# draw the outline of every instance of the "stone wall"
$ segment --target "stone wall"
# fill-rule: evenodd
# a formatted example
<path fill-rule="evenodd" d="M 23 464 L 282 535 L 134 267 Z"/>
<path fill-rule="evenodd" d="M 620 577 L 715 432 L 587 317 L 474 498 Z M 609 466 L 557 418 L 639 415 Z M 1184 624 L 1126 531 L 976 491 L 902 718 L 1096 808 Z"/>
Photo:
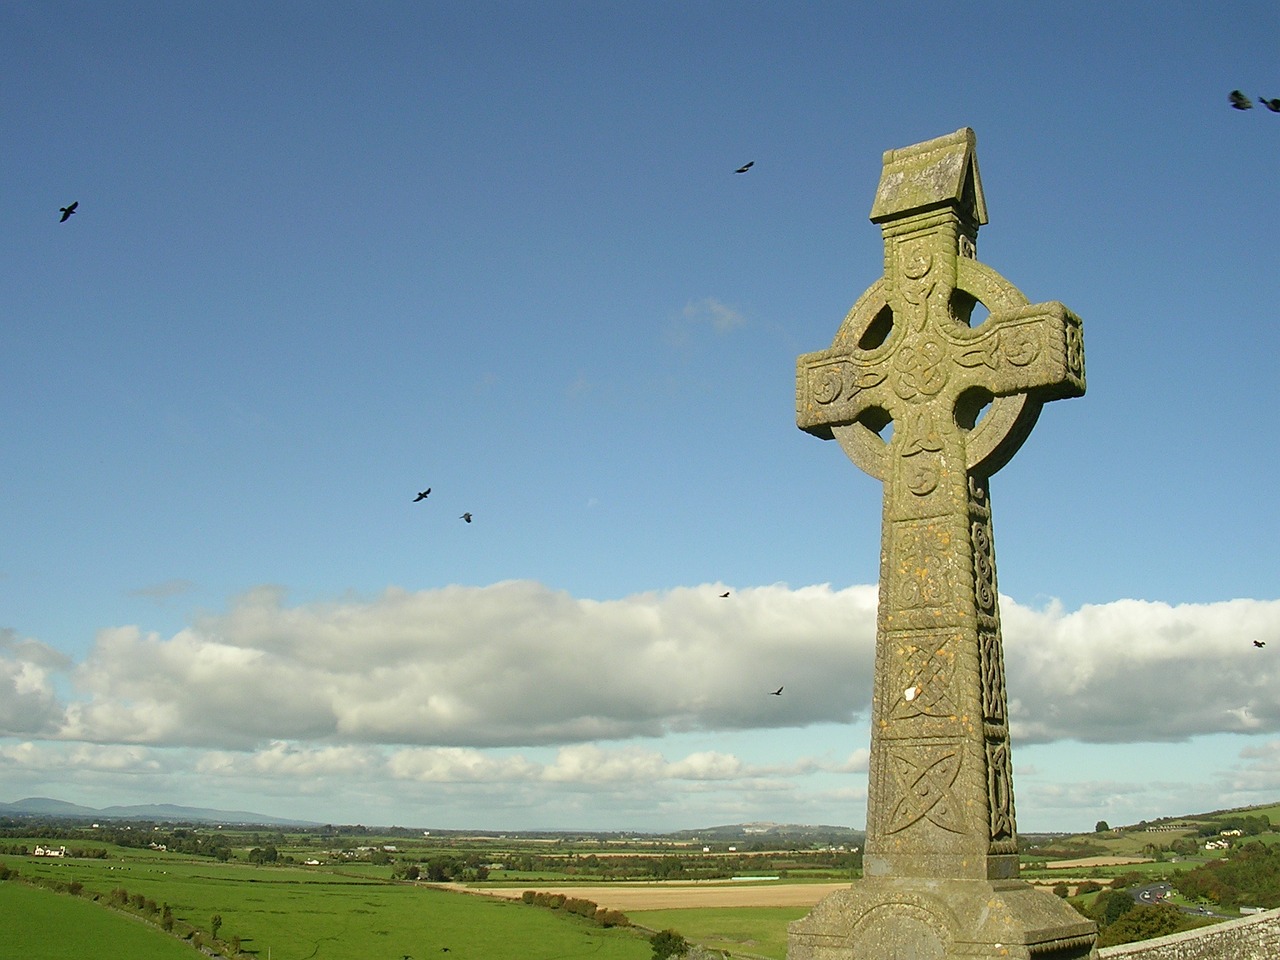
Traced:
<path fill-rule="evenodd" d="M 1136 943 L 1104 948 L 1098 950 L 1099 960 L 1275 960 L 1280 957 L 1280 909 L 1203 928 Z"/>

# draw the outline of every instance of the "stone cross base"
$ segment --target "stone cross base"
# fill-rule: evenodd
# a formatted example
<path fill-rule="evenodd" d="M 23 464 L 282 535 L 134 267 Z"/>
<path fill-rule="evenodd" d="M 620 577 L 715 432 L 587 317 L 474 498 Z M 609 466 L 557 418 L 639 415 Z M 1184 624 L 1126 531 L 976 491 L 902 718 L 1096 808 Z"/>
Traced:
<path fill-rule="evenodd" d="M 902 878 L 866 878 L 821 900 L 808 916 L 789 924 L 788 960 L 973 960 L 1004 957 L 1013 960 L 1096 960 L 1096 926 L 1061 899 L 1018 880 L 974 880 Z"/>

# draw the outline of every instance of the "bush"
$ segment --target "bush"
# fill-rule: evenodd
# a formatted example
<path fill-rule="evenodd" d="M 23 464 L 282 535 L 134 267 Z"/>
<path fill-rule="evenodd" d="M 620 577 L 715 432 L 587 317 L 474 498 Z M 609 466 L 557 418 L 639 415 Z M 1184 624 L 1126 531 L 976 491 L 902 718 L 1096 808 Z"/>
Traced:
<path fill-rule="evenodd" d="M 526 890 L 521 895 L 521 901 L 525 904 L 534 905 L 536 895 L 534 891 Z"/>
<path fill-rule="evenodd" d="M 568 912 L 573 913 L 588 918 L 593 919 L 599 906 L 593 901 L 583 898 L 571 898 L 565 900 L 564 909 Z"/>
<path fill-rule="evenodd" d="M 1166 935 L 1186 929 L 1190 926 L 1177 909 L 1167 904 L 1151 905 L 1136 905 L 1100 932 L 1098 942 L 1099 947 L 1128 943 Z"/>
<path fill-rule="evenodd" d="M 654 934 L 650 939 L 653 960 L 666 960 L 671 957 L 680 957 L 687 953 L 690 946 L 683 936 L 671 929 L 667 929 Z"/>
<path fill-rule="evenodd" d="M 1118 890 L 1111 890 L 1100 893 L 1093 905 L 1090 915 L 1100 926 L 1105 928 L 1115 922 L 1126 913 L 1135 908 L 1136 904 L 1131 896 Z"/>

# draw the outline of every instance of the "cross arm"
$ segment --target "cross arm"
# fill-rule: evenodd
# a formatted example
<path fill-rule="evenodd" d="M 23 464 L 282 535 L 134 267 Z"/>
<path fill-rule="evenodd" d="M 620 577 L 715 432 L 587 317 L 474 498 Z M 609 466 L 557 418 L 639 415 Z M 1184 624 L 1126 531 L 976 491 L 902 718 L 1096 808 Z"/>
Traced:
<path fill-rule="evenodd" d="M 1027 305 L 992 317 L 969 335 L 951 336 L 953 355 L 958 366 L 970 371 L 966 379 L 998 396 L 1027 392 L 1044 401 L 1080 396 L 1085 392 L 1082 327 L 1081 319 L 1059 302 Z"/>
<path fill-rule="evenodd" d="M 854 422 L 869 408 L 884 405 L 887 399 L 882 396 L 888 372 L 883 361 L 873 362 L 839 348 L 801 355 L 797 362 L 797 392 L 796 396 L 797 424 L 799 428 L 823 439 L 833 439 L 832 426 Z"/>

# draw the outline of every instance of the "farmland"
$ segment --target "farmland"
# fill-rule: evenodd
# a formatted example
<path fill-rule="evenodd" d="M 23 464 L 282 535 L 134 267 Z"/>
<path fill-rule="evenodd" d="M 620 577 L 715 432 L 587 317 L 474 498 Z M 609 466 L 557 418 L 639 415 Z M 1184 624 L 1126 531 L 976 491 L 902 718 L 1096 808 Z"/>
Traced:
<path fill-rule="evenodd" d="M 191 960 L 195 955 L 190 947 L 156 929 L 103 909 L 90 901 L 13 882 L 0 883 L 0 915 L 5 918 L 3 937 L 6 956 L 22 957 L 26 960 L 63 960 L 67 957 L 93 957 L 97 960 Z"/>
<path fill-rule="evenodd" d="M 404 830 L 236 828 L 197 824 L 21 825 L 9 822 L 0 839 L 0 908 L 11 921 L 8 932 L 29 960 L 75 955 L 163 960 L 197 956 L 191 947 L 205 944 L 227 957 L 309 960 L 421 957 L 445 952 L 460 958 L 588 957 L 612 960 L 643 960 L 649 956 L 648 933 L 671 927 L 698 944 L 739 957 L 785 958 L 787 923 L 860 873 L 859 836 L 710 838 L 440 834 Z M 1024 837 L 1024 878 L 1072 894 L 1085 879 L 1105 886 L 1170 879 L 1223 856 L 1203 844 L 1226 834 L 1232 842 L 1280 840 L 1268 824 L 1271 810 L 1217 813 L 1078 835 Z M 94 950 L 68 949 L 69 937 L 89 937 Z M 1099 896 L 1095 891 L 1074 900 L 1087 911 Z M 36 846 L 66 854 L 35 857 Z M 535 904 L 529 891 L 544 891 Z"/>

